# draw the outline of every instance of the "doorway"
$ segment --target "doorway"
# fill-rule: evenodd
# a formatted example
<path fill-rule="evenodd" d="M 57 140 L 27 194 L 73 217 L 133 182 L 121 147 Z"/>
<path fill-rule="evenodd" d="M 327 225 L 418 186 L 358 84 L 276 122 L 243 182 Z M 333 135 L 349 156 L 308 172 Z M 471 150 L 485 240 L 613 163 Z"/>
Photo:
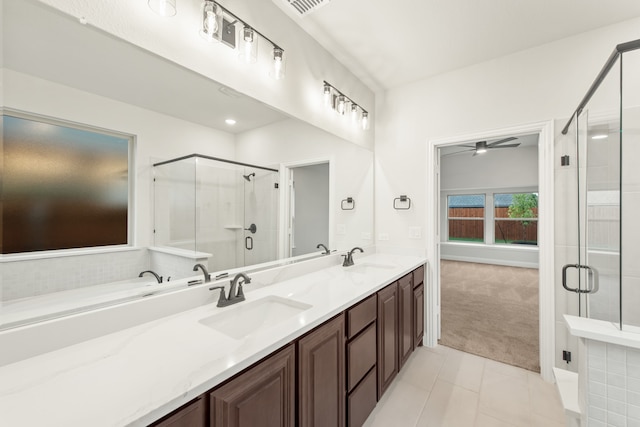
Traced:
<path fill-rule="evenodd" d="M 441 332 L 441 300 L 440 265 L 443 237 L 443 232 L 440 226 L 444 220 L 440 185 L 441 173 L 440 148 L 480 141 L 487 141 L 516 136 L 534 134 L 538 135 L 538 245 L 539 285 L 539 352 L 541 377 L 548 381 L 552 381 L 553 377 L 552 369 L 554 365 L 554 284 L 553 200 L 553 122 L 543 122 L 532 124 L 438 140 L 429 141 L 427 152 L 428 173 L 426 190 L 427 234 L 427 249 L 426 254 L 428 262 L 426 299 L 429 313 L 426 320 L 425 345 L 436 346 Z"/>
<path fill-rule="evenodd" d="M 441 323 L 439 344 L 533 371 L 539 372 L 538 265 L 537 231 L 538 225 L 538 134 L 530 134 L 488 139 L 439 148 L 440 160 L 441 228 L 440 255 Z"/>
<path fill-rule="evenodd" d="M 319 163 L 302 165 L 288 168 L 288 231 L 287 252 L 289 257 L 302 255 L 318 251 L 318 244 L 329 245 L 330 170 L 328 161 Z"/>

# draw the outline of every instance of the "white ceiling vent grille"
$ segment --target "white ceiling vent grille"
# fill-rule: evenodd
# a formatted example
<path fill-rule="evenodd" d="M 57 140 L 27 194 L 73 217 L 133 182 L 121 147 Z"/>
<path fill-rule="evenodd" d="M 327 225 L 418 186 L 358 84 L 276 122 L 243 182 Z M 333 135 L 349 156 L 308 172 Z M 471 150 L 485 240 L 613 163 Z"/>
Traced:
<path fill-rule="evenodd" d="M 332 0 L 280 0 L 280 1 L 294 10 L 301 16 L 305 16 L 311 13 L 330 2 Z"/>

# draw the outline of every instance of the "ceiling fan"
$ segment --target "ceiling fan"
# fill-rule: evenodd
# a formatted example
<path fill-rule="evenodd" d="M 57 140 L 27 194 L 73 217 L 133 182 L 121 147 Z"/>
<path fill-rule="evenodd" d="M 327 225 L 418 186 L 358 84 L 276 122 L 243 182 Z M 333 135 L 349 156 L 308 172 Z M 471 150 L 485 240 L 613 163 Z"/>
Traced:
<path fill-rule="evenodd" d="M 517 137 L 509 137 L 500 140 L 489 143 L 486 141 L 479 141 L 471 145 L 461 145 L 458 147 L 465 147 L 470 149 L 458 151 L 453 153 L 449 153 L 448 155 L 457 154 L 465 152 L 474 152 L 472 156 L 484 153 L 488 150 L 494 149 L 509 148 L 513 148 L 518 147 L 521 143 L 509 144 L 504 144 L 511 141 L 517 140 Z"/>

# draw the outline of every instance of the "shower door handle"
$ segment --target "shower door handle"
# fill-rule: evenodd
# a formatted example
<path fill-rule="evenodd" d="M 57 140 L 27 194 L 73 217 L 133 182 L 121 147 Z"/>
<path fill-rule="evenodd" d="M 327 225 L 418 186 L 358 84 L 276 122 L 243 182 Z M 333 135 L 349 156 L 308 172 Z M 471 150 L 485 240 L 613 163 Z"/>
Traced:
<path fill-rule="evenodd" d="M 251 236 L 247 236 L 245 239 L 245 248 L 248 250 L 252 250 L 253 248 L 253 239 Z"/>
<path fill-rule="evenodd" d="M 597 270 L 587 265 L 575 264 L 565 264 L 562 269 L 562 284 L 564 288 L 568 291 L 576 293 L 583 294 L 596 293 L 599 288 L 599 283 Z M 574 268 L 579 270 L 583 269 L 587 271 L 588 277 L 587 289 L 571 288 L 567 285 L 567 270 L 570 268 Z"/>

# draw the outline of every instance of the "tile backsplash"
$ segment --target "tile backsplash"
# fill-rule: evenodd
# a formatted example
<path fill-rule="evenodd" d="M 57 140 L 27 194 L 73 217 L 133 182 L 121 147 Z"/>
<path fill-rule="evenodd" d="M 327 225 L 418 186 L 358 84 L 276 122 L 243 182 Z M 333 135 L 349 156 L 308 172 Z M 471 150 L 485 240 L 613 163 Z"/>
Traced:
<path fill-rule="evenodd" d="M 112 252 L 26 260 L 6 262 L 1 265 L 2 269 L 2 301 L 6 301 L 73 289 L 100 284 L 114 282 L 136 278 L 141 271 L 149 268 L 150 262 L 148 250 L 144 248 Z"/>

